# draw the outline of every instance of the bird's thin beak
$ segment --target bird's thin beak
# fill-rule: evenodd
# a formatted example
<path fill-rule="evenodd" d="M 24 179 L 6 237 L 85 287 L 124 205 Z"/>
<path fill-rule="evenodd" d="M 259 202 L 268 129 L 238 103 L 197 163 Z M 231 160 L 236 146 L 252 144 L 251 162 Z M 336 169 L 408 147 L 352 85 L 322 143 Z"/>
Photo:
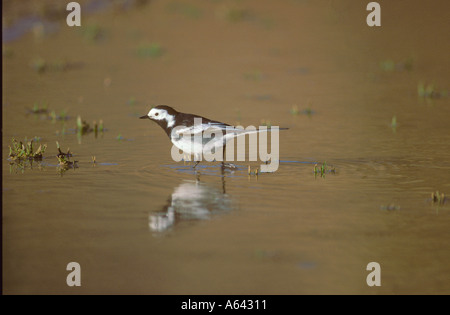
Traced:
<path fill-rule="evenodd" d="M 147 115 L 145 115 L 138 118 L 142 119 L 149 119 L 149 116 Z"/>

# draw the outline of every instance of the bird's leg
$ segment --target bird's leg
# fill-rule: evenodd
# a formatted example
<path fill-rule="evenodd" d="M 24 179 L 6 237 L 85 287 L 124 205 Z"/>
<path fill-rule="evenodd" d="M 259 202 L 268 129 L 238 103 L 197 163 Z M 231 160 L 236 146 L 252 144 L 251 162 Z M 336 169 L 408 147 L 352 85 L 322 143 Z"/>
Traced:
<path fill-rule="evenodd" d="M 226 168 L 225 167 L 225 155 L 226 143 L 223 147 L 223 156 L 222 165 L 222 169 Z"/>
<path fill-rule="evenodd" d="M 226 193 L 225 180 L 225 170 L 223 166 L 221 169 L 222 187 L 222 193 L 224 194 Z"/>
<path fill-rule="evenodd" d="M 196 167 L 200 162 L 201 161 L 196 161 L 195 166 L 194 164 L 193 168 L 197 168 Z"/>
<path fill-rule="evenodd" d="M 225 163 L 225 151 L 226 145 L 224 145 L 223 150 L 223 160 L 221 166 L 222 169 L 228 168 L 232 170 L 237 168 L 234 164 L 230 163 Z"/>

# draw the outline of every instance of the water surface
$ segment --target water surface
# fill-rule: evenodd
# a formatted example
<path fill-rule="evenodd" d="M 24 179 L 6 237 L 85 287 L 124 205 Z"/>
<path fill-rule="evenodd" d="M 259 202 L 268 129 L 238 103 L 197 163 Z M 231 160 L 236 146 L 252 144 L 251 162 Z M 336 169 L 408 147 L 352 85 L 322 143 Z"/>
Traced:
<path fill-rule="evenodd" d="M 269 1 L 191 3 L 192 8 L 155 0 L 137 9 L 104 9 L 83 19 L 81 30 L 59 25 L 59 31 L 50 34 L 28 33 L 5 45 L 3 57 L 2 137 L 3 161 L 3 293 L 39 293 L 252 294 L 343 294 L 450 293 L 450 204 L 432 202 L 431 193 L 438 190 L 450 196 L 450 102 L 445 90 L 449 88 L 449 42 L 444 40 L 449 32 L 447 1 L 433 1 L 434 5 L 418 1 L 382 4 L 382 28 L 374 29 L 365 25 L 366 9 L 350 1 L 331 2 L 287 1 L 276 5 Z M 254 170 L 260 162 L 237 162 L 239 169 L 222 173 L 216 163 L 202 163 L 196 172 L 187 163 L 171 161 L 169 139 L 155 123 L 137 119 L 156 104 L 167 104 L 184 111 L 233 124 L 259 125 L 262 120 L 291 129 L 280 133 L 280 167 L 276 173 L 247 176 L 248 164 Z M 12 137 L 21 140 L 37 136 L 49 146 L 42 162 L 17 166 L 7 158 Z M 57 166 L 55 141 L 73 153 L 79 167 L 63 171 Z M 104 120 L 105 132 L 77 137 L 75 130 L 78 114 L 90 124 Z M 82 268 L 82 287 L 74 288 L 66 286 L 66 265 L 75 260 Z M 28 114 L 34 104 L 47 104 L 49 110 L 66 111 L 70 119 L 52 122 L 46 115 Z M 368 287 L 366 265 L 373 261 L 380 263 L 382 287 Z M 418 84 L 433 84 L 443 94 L 438 98 L 418 96 Z M 92 26 L 101 27 L 102 37 L 94 40 L 82 32 Z M 336 171 L 315 175 L 313 166 L 325 163 Z M 38 57 L 48 64 L 41 73 L 33 68 Z M 61 71 L 61 62 L 83 65 Z M 385 66 L 388 59 L 397 64 L 393 69 Z M 164 48 L 156 54 L 154 43 Z M 411 59 L 412 68 L 401 67 Z"/>

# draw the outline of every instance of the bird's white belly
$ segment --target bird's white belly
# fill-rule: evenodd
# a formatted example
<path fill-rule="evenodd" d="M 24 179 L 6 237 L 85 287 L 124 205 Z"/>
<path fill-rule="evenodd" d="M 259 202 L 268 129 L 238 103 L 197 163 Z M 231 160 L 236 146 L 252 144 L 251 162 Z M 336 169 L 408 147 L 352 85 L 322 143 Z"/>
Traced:
<path fill-rule="evenodd" d="M 191 137 L 171 138 L 172 143 L 179 149 L 183 151 L 183 154 L 188 155 L 194 155 L 194 160 L 201 160 L 203 154 L 207 153 L 216 152 L 215 148 L 223 147 L 224 143 L 223 142 L 223 137 L 213 138 L 214 139 L 200 137 L 196 137 Z M 221 158 L 222 155 L 219 154 Z"/>
<path fill-rule="evenodd" d="M 181 150 L 186 154 L 193 154 L 195 150 L 193 142 L 184 140 L 183 138 L 179 139 L 176 139 L 172 138 L 171 140 L 174 145 L 179 149 Z M 196 150 L 200 149 L 200 154 L 201 152 L 201 147 Z"/>

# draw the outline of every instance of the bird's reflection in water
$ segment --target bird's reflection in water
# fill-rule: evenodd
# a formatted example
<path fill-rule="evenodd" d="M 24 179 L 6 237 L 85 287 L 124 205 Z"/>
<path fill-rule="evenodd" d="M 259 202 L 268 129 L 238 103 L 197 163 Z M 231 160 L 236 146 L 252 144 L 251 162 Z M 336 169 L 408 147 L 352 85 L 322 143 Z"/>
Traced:
<path fill-rule="evenodd" d="M 202 182 L 198 180 L 185 180 L 180 185 L 175 188 L 174 192 L 170 195 L 168 200 L 162 211 L 156 212 L 149 213 L 149 227 L 151 231 L 158 232 L 162 232 L 170 229 L 182 221 L 193 220 L 205 220 L 210 219 L 212 215 L 229 211 L 232 207 L 231 201 L 225 191 L 225 184 L 224 177 L 222 177 L 222 185 L 221 189 L 217 188 L 213 185 Z"/>

